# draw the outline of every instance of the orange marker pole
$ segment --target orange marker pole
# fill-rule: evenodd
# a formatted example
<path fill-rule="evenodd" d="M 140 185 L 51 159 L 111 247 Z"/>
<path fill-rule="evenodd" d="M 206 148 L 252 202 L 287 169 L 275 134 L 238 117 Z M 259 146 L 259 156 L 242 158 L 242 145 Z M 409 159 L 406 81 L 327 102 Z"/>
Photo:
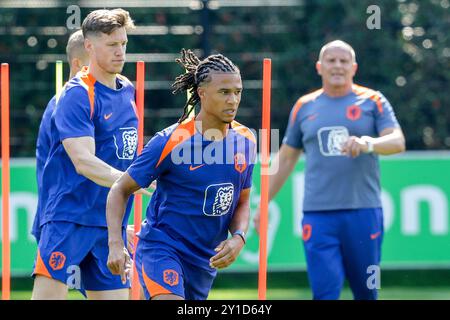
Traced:
<path fill-rule="evenodd" d="M 9 114 L 9 66 L 6 62 L 1 65 L 1 139 L 2 177 L 2 258 L 2 300 L 10 300 L 10 246 L 9 223 L 9 207 L 10 185 L 10 170 L 9 166 L 10 150 Z"/>
<path fill-rule="evenodd" d="M 267 280 L 267 241 L 268 219 L 269 191 L 269 171 L 270 149 L 270 111 L 271 89 L 271 59 L 265 58 L 263 65 L 263 99 L 262 122 L 261 149 L 261 187 L 260 210 L 260 244 L 259 267 L 258 296 L 259 300 L 266 300 Z"/>
<path fill-rule="evenodd" d="M 138 115 L 138 155 L 141 154 L 143 148 L 144 132 L 144 101 L 145 79 L 145 61 L 138 61 L 137 64 L 136 92 L 136 103 Z M 139 232 L 141 224 L 142 218 L 142 195 L 135 195 L 134 206 L 134 227 L 135 233 Z M 132 300 L 140 300 L 140 286 L 137 271 L 134 264 L 134 274 L 132 282 Z M 136 249 L 138 240 L 136 236 L 134 243 L 134 247 L 136 251 Z"/>

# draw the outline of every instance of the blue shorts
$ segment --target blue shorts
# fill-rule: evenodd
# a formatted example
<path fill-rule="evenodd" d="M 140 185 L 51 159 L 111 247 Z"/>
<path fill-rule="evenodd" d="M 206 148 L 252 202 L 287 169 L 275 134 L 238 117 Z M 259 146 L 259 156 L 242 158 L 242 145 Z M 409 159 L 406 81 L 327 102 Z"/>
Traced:
<path fill-rule="evenodd" d="M 75 223 L 60 221 L 46 223 L 42 228 L 41 237 L 38 245 L 38 249 L 33 276 L 40 275 L 60 281 L 66 284 L 71 288 L 80 290 L 83 294 L 83 290 L 98 291 L 111 290 L 129 288 L 130 284 L 128 280 L 125 284 L 122 284 L 120 275 L 113 275 L 109 270 L 107 266 L 107 262 L 109 250 L 108 245 L 108 235 L 107 228 L 103 227 L 96 227 L 79 225 Z M 126 234 L 124 229 L 123 231 L 124 243 L 126 243 Z"/>
<path fill-rule="evenodd" d="M 173 248 L 163 243 L 139 239 L 135 254 L 135 259 L 136 267 L 141 285 L 143 288 L 146 298 L 149 299 L 161 294 L 173 294 L 182 297 L 187 300 L 206 300 L 217 272 L 215 269 L 203 269 L 184 260 L 180 256 Z"/>
<path fill-rule="evenodd" d="M 308 276 L 314 299 L 320 299 L 331 300 L 338 299 L 345 280 L 347 278 L 355 299 L 372 300 L 377 298 L 376 280 L 372 277 L 379 268 L 381 256 L 381 247 L 383 235 L 383 213 L 381 208 L 364 209 L 305 212 L 302 223 L 303 229 L 303 239 L 306 257 Z"/>

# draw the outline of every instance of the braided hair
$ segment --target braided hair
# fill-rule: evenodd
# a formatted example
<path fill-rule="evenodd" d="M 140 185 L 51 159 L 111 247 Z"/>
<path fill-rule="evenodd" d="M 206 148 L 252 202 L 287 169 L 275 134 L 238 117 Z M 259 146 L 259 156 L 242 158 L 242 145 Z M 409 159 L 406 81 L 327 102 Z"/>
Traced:
<path fill-rule="evenodd" d="M 211 81 L 210 74 L 212 72 L 231 73 L 240 73 L 239 69 L 227 58 L 221 54 L 215 54 L 209 56 L 203 60 L 200 60 L 191 50 L 187 50 L 183 48 L 181 52 L 181 58 L 176 59 L 176 62 L 180 64 L 187 72 L 177 77 L 172 85 L 173 90 L 172 93 L 175 94 L 186 91 L 190 92 L 190 98 L 186 103 L 184 107 L 183 114 L 177 123 L 181 123 L 188 118 L 190 113 L 194 110 L 196 105 L 200 100 L 197 90 L 203 83 Z"/>

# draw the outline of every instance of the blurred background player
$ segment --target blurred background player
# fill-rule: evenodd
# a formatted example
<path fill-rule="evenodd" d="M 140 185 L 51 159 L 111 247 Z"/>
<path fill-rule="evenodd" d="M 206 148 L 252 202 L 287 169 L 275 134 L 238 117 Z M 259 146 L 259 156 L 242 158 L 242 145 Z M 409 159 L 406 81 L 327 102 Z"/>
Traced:
<path fill-rule="evenodd" d="M 39 129 L 36 147 L 36 172 L 38 195 L 38 208 L 35 217 L 32 229 L 32 233 L 35 237 L 38 244 L 39 242 L 41 229 L 40 220 L 40 202 L 39 197 L 42 193 L 42 177 L 44 166 L 49 154 L 51 145 L 51 132 L 50 128 L 51 124 L 51 116 L 55 108 L 57 102 L 56 95 L 52 97 L 44 111 Z M 66 48 L 67 60 L 70 68 L 69 79 L 72 79 L 83 67 L 89 65 L 89 57 L 84 46 L 84 38 L 81 30 L 79 30 L 70 35 Z"/>
<path fill-rule="evenodd" d="M 68 282 L 78 277 L 90 299 L 128 299 L 129 291 L 129 281 L 122 282 L 120 277 L 111 275 L 106 265 L 108 253 L 106 220 L 105 215 L 106 199 L 109 188 L 123 173 L 135 158 L 137 142 L 137 118 L 134 100 L 136 91 L 130 81 L 119 74 L 124 67 L 127 39 L 127 30 L 135 26 L 128 13 L 121 9 L 92 11 L 83 21 L 82 28 L 86 49 L 89 54 L 89 68 L 85 68 L 66 84 L 51 119 L 51 149 L 42 177 L 42 232 L 39 244 L 34 273 L 35 277 L 32 299 L 63 299 L 67 297 Z M 128 203 L 126 215 L 128 217 L 131 205 L 131 198 Z M 125 240 L 125 218 L 122 235 Z"/>
<path fill-rule="evenodd" d="M 279 170 L 270 178 L 269 199 L 273 199 L 294 168 L 303 148 L 306 157 L 304 201 L 303 207 L 304 215 L 302 223 L 308 275 L 314 299 L 338 299 L 345 279 L 347 278 L 355 299 L 377 299 L 377 289 L 368 287 L 369 267 L 379 265 L 381 256 L 381 246 L 383 235 L 383 217 L 381 202 L 378 155 L 389 155 L 405 151 L 405 139 L 390 104 L 383 95 L 379 92 L 353 84 L 353 78 L 357 69 L 357 65 L 353 48 L 345 42 L 337 40 L 329 43 L 322 47 L 316 67 L 318 73 L 322 78 L 322 89 L 301 97 L 294 106 L 291 112 L 287 131 L 280 149 L 273 164 Z M 255 228 L 259 231 L 259 212 L 254 216 Z"/>
<path fill-rule="evenodd" d="M 108 196 L 107 209 L 110 254 L 108 260 L 108 266 L 113 273 L 125 277 L 127 257 L 124 253 L 124 244 L 120 233 L 123 222 L 126 202 L 131 194 L 143 186 L 148 186 L 153 180 L 157 179 L 157 188 L 147 209 L 147 215 L 142 225 L 135 257 L 138 274 L 147 299 L 206 299 L 218 269 L 227 267 L 235 260 L 244 245 L 249 219 L 249 199 L 253 167 L 256 154 L 256 138 L 248 128 L 234 121 L 241 99 L 242 83 L 239 69 L 228 59 L 219 53 L 200 61 L 190 50 L 182 50 L 182 58 L 177 60 L 188 72 L 178 77 L 173 85 L 175 93 L 189 90 L 192 95 L 185 106 L 183 115 L 177 123 L 156 134 L 146 146 L 143 152 L 126 172 L 113 186 Z M 194 118 L 188 117 L 199 101 L 201 106 L 199 114 Z M 233 235 L 227 240 L 228 232 Z"/>
<path fill-rule="evenodd" d="M 40 126 L 39 127 L 38 137 L 36 145 L 36 172 L 38 195 L 38 207 L 33 224 L 31 233 L 35 236 L 37 243 L 39 243 L 41 229 L 40 220 L 40 212 L 39 208 L 40 204 L 39 196 L 42 192 L 42 176 L 45 163 L 48 157 L 51 145 L 51 116 L 55 108 L 57 102 L 55 94 L 49 102 L 43 114 Z M 69 79 L 71 79 L 85 66 L 89 66 L 89 56 L 84 46 L 84 39 L 82 30 L 78 30 L 72 34 L 69 38 L 66 48 L 67 59 L 70 67 L 69 75 Z M 127 225 L 127 249 L 131 252 L 133 244 L 134 230 L 134 225 Z"/>

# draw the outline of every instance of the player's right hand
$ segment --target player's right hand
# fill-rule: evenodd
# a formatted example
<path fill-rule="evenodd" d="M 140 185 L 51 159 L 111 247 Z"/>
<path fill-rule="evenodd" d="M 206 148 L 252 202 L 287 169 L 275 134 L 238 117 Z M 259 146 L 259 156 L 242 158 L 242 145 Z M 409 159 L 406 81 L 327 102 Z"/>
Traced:
<path fill-rule="evenodd" d="M 127 250 L 123 245 L 119 245 L 109 245 L 109 252 L 107 264 L 108 268 L 112 274 L 121 276 L 121 280 L 124 285 L 129 276 L 131 269 L 131 260 Z"/>
<path fill-rule="evenodd" d="M 260 207 L 258 206 L 255 213 L 253 217 L 253 221 L 255 230 L 258 235 L 260 234 Z"/>
<path fill-rule="evenodd" d="M 361 153 L 366 152 L 367 152 L 367 145 L 364 139 L 354 136 L 350 136 L 346 142 L 343 145 L 341 150 L 342 154 L 346 155 L 350 157 L 354 158 L 358 157 Z"/>

